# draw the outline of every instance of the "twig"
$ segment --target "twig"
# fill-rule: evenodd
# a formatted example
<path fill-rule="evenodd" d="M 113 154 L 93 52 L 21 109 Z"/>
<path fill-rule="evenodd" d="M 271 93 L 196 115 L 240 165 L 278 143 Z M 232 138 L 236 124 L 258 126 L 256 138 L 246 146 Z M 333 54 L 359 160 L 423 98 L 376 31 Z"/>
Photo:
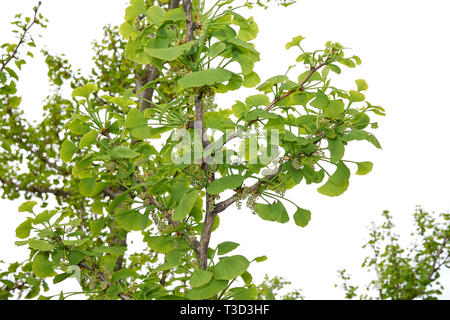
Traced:
<path fill-rule="evenodd" d="M 183 0 L 183 8 L 185 12 L 186 16 L 186 41 L 184 42 L 188 42 L 193 40 L 193 34 L 195 26 L 194 25 L 192 21 L 192 5 L 191 0 Z"/>
<path fill-rule="evenodd" d="M 20 46 L 22 45 L 25 40 L 25 37 L 27 33 L 31 28 L 37 21 L 37 13 L 41 4 L 40 0 L 38 4 L 34 9 L 34 16 L 30 24 L 23 29 L 24 31 L 20 37 L 19 43 L 16 46 L 12 54 L 3 62 L 1 67 L 0 69 L 0 73 L 3 72 L 7 65 L 16 55 Z"/>
<path fill-rule="evenodd" d="M 104 274 L 104 273 L 101 272 L 97 274 L 100 279 L 107 287 L 108 288 L 114 285 L 114 284 L 110 282 Z M 83 262 L 82 261 L 79 265 L 80 268 L 84 268 L 89 270 L 89 271 L 93 272 L 95 271 L 94 268 Z M 123 300 L 132 300 L 132 297 L 129 295 L 121 292 L 118 296 Z"/>

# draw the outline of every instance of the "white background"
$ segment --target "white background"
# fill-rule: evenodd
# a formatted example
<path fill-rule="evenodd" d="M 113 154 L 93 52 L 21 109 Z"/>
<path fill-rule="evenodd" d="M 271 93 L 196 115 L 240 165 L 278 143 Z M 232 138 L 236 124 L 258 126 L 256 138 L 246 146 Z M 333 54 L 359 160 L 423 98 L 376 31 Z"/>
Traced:
<path fill-rule="evenodd" d="M 448 187 L 450 178 L 448 128 L 450 109 L 448 94 L 450 67 L 448 63 L 450 48 L 448 33 L 450 26 L 448 1 L 382 0 L 299 0 L 297 4 L 286 8 L 273 6 L 267 10 L 256 8 L 242 14 L 254 16 L 260 31 L 255 43 L 262 56 L 255 69 L 263 79 L 285 72 L 287 66 L 295 63 L 296 52 L 284 50 L 285 43 L 300 34 L 306 37 L 303 48 L 314 50 L 322 47 L 327 40 L 337 41 L 350 48 L 350 52 L 361 57 L 363 63 L 355 69 L 342 68 L 344 72 L 337 83 L 344 89 L 354 89 L 354 79 L 365 78 L 370 86 L 366 96 L 373 104 L 384 106 L 388 117 L 376 119 L 381 126 L 375 132 L 383 147 L 381 151 L 366 143 L 353 142 L 346 152 L 345 159 L 374 162 L 374 170 L 367 176 L 352 176 L 348 191 L 338 198 L 331 198 L 317 194 L 315 186 L 299 185 L 286 195 L 303 207 L 312 210 L 312 220 L 306 228 L 299 228 L 291 221 L 284 225 L 263 221 L 246 210 L 238 211 L 234 206 L 221 215 L 221 228 L 213 236 L 213 245 L 225 240 L 240 242 L 239 252 L 251 258 L 267 254 L 269 261 L 252 266 L 250 270 L 256 279 L 262 279 L 264 273 L 285 277 L 309 299 L 341 299 L 344 293 L 335 287 L 338 269 L 345 267 L 354 275 L 355 283 L 359 284 L 372 278 L 360 267 L 366 253 L 361 247 L 367 237 L 367 228 L 372 220 L 379 221 L 379 214 L 386 209 L 391 211 L 399 233 L 406 239 L 412 230 L 412 215 L 416 205 L 422 205 L 426 210 L 445 211 L 450 210 L 450 200 Z M 43 0 L 42 12 L 50 21 L 49 26 L 37 42 L 38 46 L 45 45 L 50 52 L 57 54 L 65 53 L 73 66 L 87 73 L 92 66 L 91 55 L 91 41 L 102 38 L 102 26 L 108 23 L 121 24 L 124 14 L 125 0 Z M 37 57 L 23 68 L 19 90 L 28 119 L 39 119 L 41 114 L 41 102 L 48 93 L 45 64 L 36 50 Z M 0 259 L 11 261 L 24 259 L 26 251 L 14 246 L 16 226 L 24 219 L 16 210 L 21 201 L 0 200 Z M 1 0 L 0 5 L 0 41 L 10 40 L 9 23 L 15 13 L 23 12 L 31 16 L 36 1 L 21 0 L 9 1 Z M 230 97 L 221 97 L 217 101 L 222 109 L 230 107 L 236 98 L 246 96 L 233 92 Z M 450 298 L 450 275 L 447 271 L 442 278 L 443 283 L 448 285 L 443 298 Z"/>

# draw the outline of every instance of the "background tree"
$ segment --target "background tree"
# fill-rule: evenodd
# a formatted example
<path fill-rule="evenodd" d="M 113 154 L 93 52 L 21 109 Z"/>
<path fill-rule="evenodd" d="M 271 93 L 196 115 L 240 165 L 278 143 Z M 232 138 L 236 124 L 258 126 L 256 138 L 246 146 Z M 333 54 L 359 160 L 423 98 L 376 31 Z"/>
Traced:
<path fill-rule="evenodd" d="M 238 13 L 240 6 L 251 6 L 249 2 L 217 1 L 214 5 L 196 1 L 161 3 L 139 0 L 131 0 L 121 28 L 106 27 L 104 40 L 94 45 L 95 69 L 86 77 L 73 70 L 67 60 L 44 51 L 54 92 L 46 101 L 44 120 L 36 126 L 27 122 L 19 108 L 20 100 L 14 89 L 18 76 L 10 67 L 12 60 L 20 69 L 19 47 L 28 41 L 30 27 L 43 19 L 39 17 L 16 23 L 23 32 L 16 45 L 5 44 L 6 54 L 2 60 L 1 91 L 2 168 L 0 174 L 4 198 L 15 199 L 22 195 L 30 199 L 18 209 L 28 216 L 17 229 L 18 244 L 30 247 L 30 258 L 25 262 L 12 264 L 1 276 L 3 297 L 11 297 L 14 291 L 25 292 L 30 299 L 48 288 L 48 278 L 56 284 L 73 275 L 78 279 L 85 295 L 99 299 L 209 299 L 256 299 L 268 294 L 271 286 L 256 287 L 248 270 L 250 263 L 264 261 L 265 257 L 249 259 L 241 255 L 228 255 L 239 245 L 229 240 L 213 248 L 208 247 L 212 232 L 220 226 L 219 214 L 233 204 L 245 200 L 254 213 L 266 220 L 284 223 L 290 219 L 283 202 L 295 205 L 294 222 L 302 228 L 308 224 L 311 213 L 284 197 L 284 192 L 305 180 L 308 184 L 321 182 L 327 176 L 327 182 L 317 189 L 320 193 L 335 197 L 346 191 L 349 183 L 350 171 L 346 164 L 355 164 L 358 174 L 367 174 L 372 168 L 371 162 L 356 162 L 343 159 L 346 144 L 353 140 L 366 140 L 379 148 L 378 140 L 365 128 L 376 128 L 376 123 L 371 123 L 368 112 L 384 115 L 384 110 L 367 102 L 363 93 L 368 87 L 364 80 L 356 80 L 356 90 L 345 91 L 331 85 L 330 72 L 341 74 L 340 65 L 353 67 L 361 62 L 357 56 L 345 57 L 342 44 L 327 42 L 324 49 L 311 52 L 303 49 L 301 36 L 296 37 L 285 47 L 299 50 L 298 62 L 284 73 L 261 82 L 253 68 L 260 55 L 251 43 L 259 31 L 253 17 L 245 18 Z M 258 93 L 225 109 L 218 109 L 219 95 L 244 87 L 252 88 L 258 86 Z M 127 233 L 141 230 L 148 247 L 142 252 L 127 255 Z M 68 85 L 74 89 L 71 97 L 65 97 L 61 89 Z M 43 210 L 51 199 L 57 200 L 52 210 Z M 231 140 L 240 140 L 239 148 L 232 148 Z M 180 144 L 180 138 L 191 140 L 192 144 Z M 35 200 L 40 200 L 42 209 L 37 209 Z M 73 294 L 61 292 L 60 299 Z M 287 77 L 295 71 L 297 77 Z"/>
<path fill-rule="evenodd" d="M 365 287 L 368 293 L 358 294 L 359 287 L 351 284 L 351 277 L 347 274 L 345 269 L 339 271 L 339 276 L 341 280 L 341 286 L 346 293 L 345 298 L 350 299 L 356 297 L 360 299 L 389 299 L 398 300 L 427 299 L 435 299 L 441 294 L 444 287 L 439 281 L 440 275 L 443 270 L 450 267 L 450 214 L 444 213 L 439 215 L 427 212 L 418 207 L 414 214 L 415 230 L 411 235 L 413 241 L 408 245 L 402 244 L 399 236 L 394 231 L 394 226 L 392 217 L 387 210 L 383 212 L 384 223 L 380 225 L 373 223 L 370 232 L 370 240 L 363 246 L 371 250 L 371 255 L 366 258 L 361 266 L 371 272 L 375 272 L 376 278 L 368 283 Z"/>

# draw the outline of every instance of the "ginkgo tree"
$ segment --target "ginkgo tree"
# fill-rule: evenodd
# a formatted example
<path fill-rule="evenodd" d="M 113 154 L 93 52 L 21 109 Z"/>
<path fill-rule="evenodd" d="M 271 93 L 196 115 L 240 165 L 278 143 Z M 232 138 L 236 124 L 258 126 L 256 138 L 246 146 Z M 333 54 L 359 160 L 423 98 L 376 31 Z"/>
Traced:
<path fill-rule="evenodd" d="M 50 82 L 56 89 L 47 99 L 42 122 L 36 125 L 28 123 L 19 107 L 21 101 L 16 92 L 17 72 L 25 61 L 19 55 L 21 45 L 35 46 L 28 29 L 35 23 L 45 27 L 45 20 L 36 13 L 33 19 L 17 20 L 19 43 L 3 45 L 0 94 L 2 146 L 0 177 L 4 197 L 14 199 L 23 195 L 30 200 L 18 207 L 25 219 L 16 229 L 17 245 L 30 248 L 29 260 L 12 264 L 0 276 L 2 298 L 13 297 L 15 292 L 26 293 L 26 298 L 53 298 L 40 293 L 48 290 L 48 282 L 59 283 L 70 277 L 76 277 L 85 296 L 96 299 L 257 299 L 262 293 L 251 277 L 251 264 L 265 261 L 265 257 L 246 257 L 236 253 L 239 244 L 230 240 L 210 248 L 211 235 L 220 225 L 220 214 L 235 204 L 239 210 L 243 200 L 260 219 L 306 227 L 311 218 L 311 212 L 286 197 L 285 192 L 301 183 L 318 184 L 318 192 L 327 196 L 339 196 L 347 190 L 352 169 L 361 176 L 371 172 L 372 163 L 344 159 L 345 148 L 354 140 L 365 140 L 380 149 L 380 143 L 370 131 L 378 126 L 370 118 L 371 114 L 384 115 L 384 109 L 366 102 L 364 91 L 369 88 L 365 80 L 357 79 L 354 87 L 346 90 L 333 86 L 331 79 L 340 74 L 343 67 L 353 68 L 362 62 L 357 56 L 346 56 L 344 47 L 336 42 L 327 42 L 323 48 L 313 51 L 307 50 L 303 36 L 296 36 L 285 46 L 299 55 L 289 69 L 262 81 L 253 67 L 261 58 L 252 41 L 258 36 L 258 26 L 253 17 L 242 17 L 240 8 L 254 5 L 249 1 L 221 0 L 214 2 L 184 0 L 160 1 L 131 0 L 120 28 L 106 27 L 104 40 L 94 43 L 94 68 L 91 75 L 84 76 L 73 70 L 66 58 L 44 51 Z M 243 88 L 254 88 L 254 94 L 231 105 L 220 104 L 221 97 Z M 142 233 L 146 250 L 128 254 L 127 234 L 138 231 Z M 72 86 L 72 97 L 65 97 L 62 88 Z M 65 291 L 56 296 L 62 299 L 73 294 Z M 284 207 L 287 202 L 295 206 L 292 213 Z"/>

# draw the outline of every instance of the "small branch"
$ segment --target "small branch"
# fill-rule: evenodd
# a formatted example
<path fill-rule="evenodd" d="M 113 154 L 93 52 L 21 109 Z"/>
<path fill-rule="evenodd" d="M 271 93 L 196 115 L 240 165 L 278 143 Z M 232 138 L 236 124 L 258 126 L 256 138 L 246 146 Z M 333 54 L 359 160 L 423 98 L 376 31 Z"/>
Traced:
<path fill-rule="evenodd" d="M 114 284 L 110 282 L 104 274 L 105 273 L 100 272 L 98 275 L 101 281 L 105 283 L 107 287 L 108 288 L 114 285 Z M 84 268 L 92 272 L 95 272 L 94 268 L 85 263 L 81 262 L 79 265 L 80 268 Z M 119 293 L 119 297 L 123 300 L 132 300 L 132 298 L 130 295 L 122 293 Z"/>
<path fill-rule="evenodd" d="M 449 253 L 445 259 L 440 263 L 438 264 L 439 257 L 440 257 L 444 250 L 447 244 L 450 239 L 449 237 L 445 237 L 443 241 L 436 254 L 436 255 L 433 256 L 433 264 L 429 274 L 428 274 L 427 278 L 427 282 L 432 280 L 433 275 L 436 273 L 449 257 L 450 255 Z"/>
<path fill-rule="evenodd" d="M 174 9 L 179 7 L 180 1 L 181 0 L 171 0 L 170 3 L 168 10 L 169 8 L 169 10 Z"/>
<path fill-rule="evenodd" d="M 196 125 L 201 127 L 196 128 L 198 129 L 198 133 L 202 143 L 203 148 L 204 148 L 209 144 L 205 131 L 206 131 L 204 126 L 203 115 L 204 112 L 202 102 L 203 94 L 202 92 L 196 97 L 195 102 L 195 113 Z"/>
<path fill-rule="evenodd" d="M 62 189 L 56 188 L 52 188 L 37 186 L 22 186 L 16 183 L 9 179 L 7 179 L 0 177 L 0 181 L 3 185 L 7 185 L 11 186 L 17 190 L 18 191 L 22 191 L 31 193 L 39 195 L 44 194 L 49 194 L 47 193 L 53 194 L 58 197 L 68 197 L 72 195 L 72 193 L 68 191 Z"/>
<path fill-rule="evenodd" d="M 37 13 L 41 5 L 41 1 L 39 1 L 38 5 L 35 7 L 34 12 L 34 16 L 30 24 L 23 29 L 24 31 L 20 37 L 19 43 L 18 43 L 13 52 L 2 64 L 2 65 L 0 69 L 0 73 L 2 73 L 6 67 L 9 62 L 14 58 L 15 58 L 19 48 L 23 43 L 25 41 L 25 37 L 28 32 L 31 28 L 37 21 Z"/>
<path fill-rule="evenodd" d="M 104 194 L 112 199 L 113 199 L 125 191 L 126 191 L 125 188 L 121 187 L 119 189 L 115 190 L 108 186 L 109 187 L 105 187 L 102 192 Z"/>
<path fill-rule="evenodd" d="M 158 69 L 154 66 L 148 65 L 146 67 L 145 75 L 144 79 L 140 78 L 141 77 L 136 76 L 136 89 L 137 91 L 148 83 L 154 81 L 159 77 L 160 73 Z M 154 93 L 155 89 L 153 87 L 149 87 L 138 94 L 141 99 L 141 104 L 140 111 L 153 107 L 150 102 L 153 98 Z M 171 0 L 168 7 L 168 10 L 174 9 L 179 7 L 180 0 Z"/>
<path fill-rule="evenodd" d="M 262 184 L 266 183 L 271 180 L 275 177 L 280 173 L 282 168 L 281 166 L 282 165 L 278 166 L 274 173 L 271 174 L 264 177 L 259 181 L 249 187 L 249 191 L 252 192 L 257 192 L 257 191 Z M 235 202 L 237 201 L 238 192 L 237 192 L 232 195 L 232 196 L 225 200 L 216 204 L 214 211 L 215 215 L 223 211 Z M 322 134 L 318 140 L 314 142 L 314 144 L 318 144 L 321 140 L 325 138 L 325 135 Z M 305 156 L 303 153 L 300 157 L 300 158 Z"/>
<path fill-rule="evenodd" d="M 140 79 L 139 77 L 136 77 L 137 84 L 137 88 L 135 89 L 139 90 L 142 87 L 148 83 L 153 81 L 157 79 L 159 75 L 159 71 L 158 70 L 155 66 L 147 65 L 144 79 Z M 141 99 L 140 98 L 142 105 L 141 103 L 140 111 L 142 111 L 153 106 L 152 105 L 149 101 L 151 101 L 153 97 L 154 92 L 154 88 L 153 87 L 149 87 L 138 94 Z"/>
<path fill-rule="evenodd" d="M 184 42 L 188 42 L 193 40 L 193 34 L 195 27 L 195 26 L 192 21 L 192 5 L 191 0 L 183 0 L 183 8 L 185 12 L 186 16 L 186 41 Z"/>
<path fill-rule="evenodd" d="M 205 216 L 202 233 L 200 240 L 199 251 L 200 268 L 204 270 L 207 268 L 208 252 L 209 243 L 211 238 L 212 230 L 215 217 L 217 214 L 210 210 L 210 195 L 206 192 L 206 207 Z"/>
<path fill-rule="evenodd" d="M 179 231 L 178 232 L 181 236 L 186 242 L 192 250 L 196 253 L 197 257 L 199 256 L 199 242 L 194 238 L 192 238 L 187 234 L 183 232 Z M 179 224 L 180 223 L 173 221 L 169 216 L 167 219 L 169 223 L 175 227 L 177 227 Z"/>
<path fill-rule="evenodd" d="M 192 238 L 188 235 L 183 232 L 179 232 L 179 233 L 187 243 L 190 247 L 197 255 L 198 257 L 199 253 L 199 242 L 194 238 Z M 165 211 L 166 209 L 159 203 L 157 201 L 151 194 L 148 199 L 152 205 L 154 205 L 157 209 L 161 211 Z M 166 218 L 169 224 L 174 225 L 172 226 L 176 227 L 180 224 L 177 222 L 172 220 L 168 214 Z M 143 188 L 145 193 L 148 190 L 144 187 Z M 142 183 L 142 182 L 139 178 L 137 182 Z"/>
<path fill-rule="evenodd" d="M 237 201 L 238 197 L 238 192 L 237 192 L 232 195 L 232 196 L 225 200 L 216 204 L 214 211 L 214 214 L 217 214 L 223 211 L 235 202 Z M 249 191 L 253 193 L 257 191 L 262 184 L 273 179 L 275 177 L 281 172 L 281 166 L 279 166 L 273 174 L 268 175 L 264 177 L 259 181 L 249 187 Z"/>

